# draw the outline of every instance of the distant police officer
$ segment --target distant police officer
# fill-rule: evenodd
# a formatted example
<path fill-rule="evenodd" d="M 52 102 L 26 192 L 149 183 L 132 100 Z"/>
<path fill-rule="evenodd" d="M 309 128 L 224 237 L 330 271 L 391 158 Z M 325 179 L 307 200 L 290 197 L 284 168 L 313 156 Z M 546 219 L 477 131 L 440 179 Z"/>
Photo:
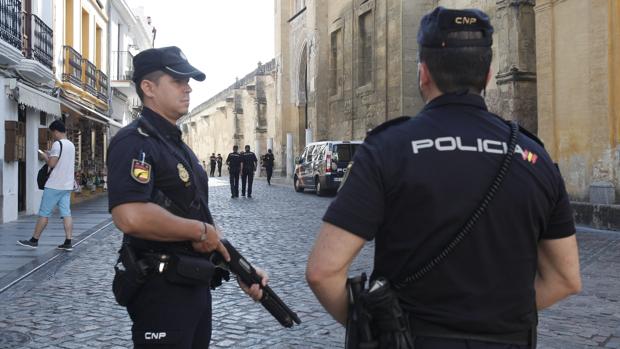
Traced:
<path fill-rule="evenodd" d="M 263 156 L 263 165 L 266 169 L 267 181 L 270 186 L 270 183 L 272 176 L 274 164 L 274 156 L 271 149 L 268 149 L 268 153 Z"/>
<path fill-rule="evenodd" d="M 487 15 L 478 10 L 452 10 L 439 7 L 423 17 L 418 34 L 419 56 L 418 70 L 421 95 L 426 104 L 418 115 L 389 121 L 371 132 L 357 151 L 343 186 L 323 217 L 324 222 L 308 262 L 306 278 L 320 302 L 335 319 L 344 324 L 347 317 L 347 292 L 345 288 L 348 267 L 367 240 L 375 240 L 374 269 L 370 279 L 386 278 L 390 284 L 407 286 L 395 289 L 401 305 L 408 315 L 417 348 L 527 348 L 534 344 L 537 309 L 543 309 L 580 290 L 581 284 L 574 224 L 568 197 L 560 173 L 539 141 L 524 130 L 518 133 L 514 155 L 505 177 L 494 197 L 471 231 L 442 262 L 420 279 L 410 284 L 404 281 L 437 255 L 451 242 L 480 203 L 494 179 L 505 156 L 511 127 L 508 123 L 489 112 L 480 94 L 490 79 L 492 28 Z"/>
<path fill-rule="evenodd" d="M 216 158 L 217 163 L 218 177 L 221 177 L 221 172 L 223 159 L 220 153 L 219 152 Z"/>
<path fill-rule="evenodd" d="M 252 188 L 254 173 L 257 167 L 258 160 L 255 154 L 250 151 L 250 146 L 246 144 L 245 151 L 241 154 L 242 160 L 242 168 L 241 172 L 242 184 L 242 196 L 245 196 L 246 190 L 246 183 L 247 185 L 247 197 L 250 198 L 252 197 Z"/>
<path fill-rule="evenodd" d="M 140 117 L 119 132 L 110 142 L 107 164 L 109 171 L 109 207 L 116 226 L 125 234 L 122 252 L 123 268 L 118 268 L 114 283 L 115 296 L 120 303 L 124 303 L 133 322 L 132 335 L 135 348 L 207 348 L 211 337 L 211 298 L 210 287 L 219 282 L 210 278 L 212 268 L 204 254 L 217 251 L 229 259 L 228 253 L 220 241 L 220 232 L 216 229 L 208 207 L 207 176 L 194 153 L 183 142 L 176 121 L 188 112 L 190 88 L 188 79 L 205 80 L 205 75 L 189 64 L 179 47 L 166 47 L 145 50 L 134 57 L 134 80 L 137 92 L 144 106 Z M 250 289 L 242 288 L 257 300 L 261 292 L 256 284 Z M 196 273 L 180 273 L 181 266 Z M 137 275 L 140 277 L 123 279 L 122 275 Z"/>
<path fill-rule="evenodd" d="M 209 159 L 210 171 L 209 177 L 213 177 L 216 169 L 217 163 L 217 158 L 214 153 L 213 152 Z"/>
<path fill-rule="evenodd" d="M 241 164 L 242 160 L 241 156 L 238 152 L 238 146 L 234 144 L 233 148 L 233 152 L 228 154 L 226 161 L 229 170 L 229 174 L 231 194 L 231 198 L 237 198 L 239 195 L 239 179 L 241 168 Z"/>

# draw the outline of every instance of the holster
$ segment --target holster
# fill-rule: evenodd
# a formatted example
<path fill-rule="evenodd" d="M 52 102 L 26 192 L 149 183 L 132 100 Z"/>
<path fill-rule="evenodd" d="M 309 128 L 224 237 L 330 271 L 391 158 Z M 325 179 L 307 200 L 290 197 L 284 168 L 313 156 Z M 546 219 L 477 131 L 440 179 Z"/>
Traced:
<path fill-rule="evenodd" d="M 414 348 L 413 337 L 410 332 L 409 320 L 407 315 L 400 306 L 399 299 L 387 280 L 380 278 L 371 283 L 370 288 L 360 295 L 360 301 L 364 309 L 368 314 L 370 319 L 373 336 L 378 343 L 379 348 L 407 349 Z"/>
<path fill-rule="evenodd" d="M 123 243 L 119 252 L 119 257 L 115 266 L 115 274 L 112 285 L 112 289 L 117 303 L 122 306 L 127 306 L 134 298 L 149 277 L 152 271 L 145 261 L 137 259 L 135 252 L 129 244 Z"/>

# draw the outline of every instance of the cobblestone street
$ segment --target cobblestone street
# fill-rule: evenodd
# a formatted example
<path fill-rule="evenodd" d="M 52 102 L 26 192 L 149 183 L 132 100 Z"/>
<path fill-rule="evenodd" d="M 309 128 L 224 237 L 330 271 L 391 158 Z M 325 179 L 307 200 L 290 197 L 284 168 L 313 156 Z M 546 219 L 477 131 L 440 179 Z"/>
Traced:
<path fill-rule="evenodd" d="M 262 181 L 256 181 L 252 199 L 231 199 L 226 181 L 215 178 L 210 181 L 210 208 L 217 222 L 229 240 L 252 262 L 268 271 L 272 288 L 301 317 L 302 325 L 286 330 L 258 304 L 253 303 L 238 287 L 235 282 L 229 282 L 213 292 L 214 323 L 212 348 L 343 348 L 344 329 L 326 314 L 307 286 L 304 275 L 306 261 L 320 224 L 321 217 L 332 198 L 318 197 L 311 192 L 298 194 L 290 187 L 276 185 L 269 187 Z M 126 348 L 131 346 L 129 319 L 124 309 L 115 303 L 111 291 L 112 269 L 122 234 L 111 225 L 84 241 L 70 253 L 65 253 L 0 295 L 0 348 Z M 579 237 L 584 287 L 582 294 L 540 313 L 539 348 L 620 348 L 620 233 L 581 232 Z M 373 244 L 367 244 L 354 265 L 352 274 L 371 270 Z"/>

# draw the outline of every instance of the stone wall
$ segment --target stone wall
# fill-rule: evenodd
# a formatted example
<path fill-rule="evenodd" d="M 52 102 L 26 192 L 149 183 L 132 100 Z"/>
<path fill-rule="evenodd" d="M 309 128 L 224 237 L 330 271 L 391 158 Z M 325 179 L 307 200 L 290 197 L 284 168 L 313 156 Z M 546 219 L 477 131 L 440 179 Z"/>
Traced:
<path fill-rule="evenodd" d="M 566 183 L 566 187 L 573 200 L 602 204 L 620 203 L 620 124 L 618 90 L 620 51 L 618 44 L 620 37 L 620 9 L 617 1 L 538 0 L 536 8 L 538 71 L 539 134 L 554 159 L 558 162 Z"/>
<path fill-rule="evenodd" d="M 273 150 L 277 160 L 282 158 L 281 140 L 275 140 L 276 127 L 274 120 L 276 99 L 275 92 L 275 59 L 266 64 L 259 65 L 257 69 L 207 101 L 192 110 L 190 114 L 180 122 L 183 133 L 183 139 L 194 151 L 199 159 L 208 166 L 210 155 L 220 153 L 225 160 L 234 145 L 238 145 L 241 151 L 246 144 L 259 156 L 266 153 L 268 140 L 273 139 Z M 282 165 L 282 161 L 276 161 L 276 168 Z"/>

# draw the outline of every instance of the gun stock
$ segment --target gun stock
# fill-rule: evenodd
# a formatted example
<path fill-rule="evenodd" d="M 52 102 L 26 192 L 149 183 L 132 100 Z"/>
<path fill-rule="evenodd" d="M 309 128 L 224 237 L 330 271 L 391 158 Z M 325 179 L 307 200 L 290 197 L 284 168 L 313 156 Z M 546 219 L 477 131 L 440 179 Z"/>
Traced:
<path fill-rule="evenodd" d="M 253 266 L 241 255 L 229 241 L 222 239 L 221 241 L 228 251 L 231 258 L 230 262 L 225 262 L 219 253 L 212 255 L 218 259 L 211 261 L 216 265 L 224 264 L 226 268 L 236 275 L 245 285 L 250 285 L 255 283 L 260 285 L 264 294 L 260 302 L 274 318 L 278 320 L 281 325 L 288 328 L 292 327 L 295 323 L 300 325 L 301 321 L 295 312 L 290 309 L 277 295 L 269 286 L 262 286 L 261 283 L 261 278 L 257 273 Z"/>

